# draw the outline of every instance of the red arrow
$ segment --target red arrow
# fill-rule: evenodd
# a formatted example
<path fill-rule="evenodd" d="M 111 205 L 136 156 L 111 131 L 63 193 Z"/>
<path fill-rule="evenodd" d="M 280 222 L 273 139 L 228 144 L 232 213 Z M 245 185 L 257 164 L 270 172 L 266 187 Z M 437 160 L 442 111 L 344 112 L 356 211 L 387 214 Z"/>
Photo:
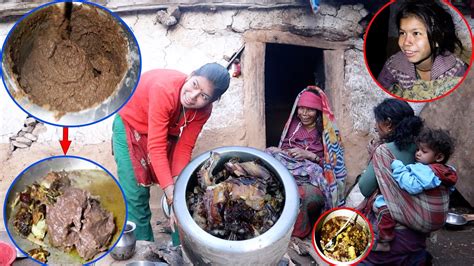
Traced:
<path fill-rule="evenodd" d="M 61 140 L 59 141 L 61 145 L 62 149 L 64 153 L 64 155 L 66 155 L 71 143 L 72 142 L 68 140 L 68 127 L 63 127 L 63 140 Z"/>

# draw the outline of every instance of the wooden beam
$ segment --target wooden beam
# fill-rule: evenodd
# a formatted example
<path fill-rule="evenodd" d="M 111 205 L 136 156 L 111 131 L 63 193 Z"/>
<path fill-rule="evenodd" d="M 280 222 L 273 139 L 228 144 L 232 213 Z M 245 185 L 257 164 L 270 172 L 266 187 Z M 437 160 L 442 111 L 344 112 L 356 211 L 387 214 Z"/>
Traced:
<path fill-rule="evenodd" d="M 350 95 L 344 92 L 344 54 L 345 50 L 324 50 L 323 53 L 324 57 L 325 83 L 326 93 L 330 101 L 331 106 L 337 121 L 338 121 L 338 126 L 343 119 L 350 119 L 349 115 L 344 113 L 344 104 L 350 101 Z M 351 131 L 348 129 L 343 129 L 347 132 Z M 344 123 L 349 125 L 352 123 Z M 339 128 L 342 133 L 341 127 Z"/>
<path fill-rule="evenodd" d="M 265 43 L 259 42 L 250 42 L 245 44 L 245 52 L 243 53 L 242 64 L 242 72 L 245 80 L 243 88 L 244 92 L 244 105 L 243 107 L 245 120 L 245 124 L 244 128 L 246 132 L 245 138 L 248 146 L 263 150 L 266 146 L 265 113 Z"/>
<path fill-rule="evenodd" d="M 323 49 L 334 50 L 345 50 L 350 48 L 354 46 L 352 42 L 350 41 L 337 42 L 333 41 L 327 41 L 319 37 L 307 37 L 294 34 L 288 32 L 284 32 L 272 30 L 255 30 L 251 31 L 246 31 L 244 34 L 244 40 L 247 42 L 277 43 L 282 44 L 287 44 L 312 47 Z"/>

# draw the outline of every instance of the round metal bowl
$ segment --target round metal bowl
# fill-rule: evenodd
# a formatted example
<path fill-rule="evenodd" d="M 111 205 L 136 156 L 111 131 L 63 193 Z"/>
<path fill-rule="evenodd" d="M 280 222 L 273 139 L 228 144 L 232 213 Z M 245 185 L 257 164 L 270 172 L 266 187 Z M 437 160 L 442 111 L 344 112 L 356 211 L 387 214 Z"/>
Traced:
<path fill-rule="evenodd" d="M 446 219 L 446 223 L 450 225 L 459 226 L 461 226 L 467 224 L 467 222 L 466 218 L 462 215 L 457 214 L 453 213 L 448 213 Z"/>
<path fill-rule="evenodd" d="M 237 157 L 244 161 L 249 161 L 257 159 L 280 180 L 284 188 L 284 207 L 280 217 L 270 229 L 261 235 L 251 239 L 239 241 L 231 241 L 218 238 L 206 232 L 193 220 L 186 203 L 186 192 L 196 186 L 197 182 L 194 174 L 210 156 L 210 151 L 202 154 L 189 163 L 179 176 L 175 185 L 173 207 L 178 224 L 178 230 L 183 249 L 190 260 L 197 265 L 276 265 L 287 251 L 293 227 L 297 216 L 299 205 L 299 196 L 294 178 L 283 165 L 270 155 L 256 149 L 244 147 L 222 147 L 213 150 L 221 155 L 222 160 L 225 161 L 233 157 Z M 217 165 L 215 169 L 220 169 L 223 165 Z"/>
<path fill-rule="evenodd" d="M 58 156 L 45 159 L 35 163 L 26 169 L 15 179 L 7 192 L 4 205 L 5 225 L 8 234 L 16 246 L 26 255 L 28 250 L 39 247 L 20 235 L 13 227 L 13 217 L 14 211 L 11 207 L 16 197 L 17 193 L 22 192 L 27 186 L 32 184 L 52 171 L 62 171 L 87 170 L 88 174 L 82 175 L 78 175 L 71 179 L 73 186 L 89 191 L 94 196 L 98 196 L 103 207 L 107 210 L 113 213 L 116 228 L 111 240 L 107 251 L 98 254 L 91 260 L 85 261 L 76 254 L 72 253 L 66 253 L 56 248 L 51 247 L 45 237 L 46 250 L 50 252 L 48 259 L 48 264 L 78 264 L 91 263 L 103 257 L 117 242 L 123 230 L 126 220 L 126 205 L 123 193 L 118 183 L 106 169 L 99 165 L 93 162 L 83 158 L 74 156 Z"/>
<path fill-rule="evenodd" d="M 122 107 L 126 103 L 133 93 L 139 79 L 141 68 L 141 57 L 138 42 L 131 31 L 123 20 L 106 9 L 96 4 L 77 2 L 73 2 L 74 5 L 79 5 L 83 8 L 95 11 L 101 15 L 109 17 L 119 25 L 120 33 L 125 39 L 128 44 L 128 52 L 125 56 L 127 67 L 123 76 L 118 83 L 110 96 L 100 103 L 95 106 L 75 112 L 70 112 L 64 113 L 57 110 L 52 110 L 45 106 L 40 106 L 31 101 L 28 96 L 21 87 L 17 78 L 18 75 L 14 65 L 10 54 L 10 50 L 17 46 L 16 39 L 24 39 L 22 48 L 23 58 L 30 51 L 32 43 L 36 35 L 36 32 L 41 31 L 41 26 L 36 27 L 36 31 L 30 30 L 28 22 L 35 23 L 35 19 L 43 12 L 51 12 L 50 8 L 59 8 L 64 11 L 64 2 L 52 2 L 39 7 L 31 12 L 22 17 L 9 33 L 3 46 L 2 59 L 1 63 L 3 75 L 3 81 L 8 93 L 18 106 L 23 110 L 43 122 L 58 126 L 82 126 L 94 123 L 102 120 L 112 115 Z"/>
<path fill-rule="evenodd" d="M 327 222 L 333 218 L 338 217 L 342 217 L 347 220 L 351 218 L 355 213 L 355 211 L 347 208 L 340 208 L 332 211 L 328 211 L 321 217 L 319 219 L 315 227 L 313 234 L 313 244 L 319 256 L 332 265 L 351 265 L 356 263 L 363 259 L 370 251 L 372 247 L 373 235 L 370 229 L 370 226 L 366 219 L 360 214 L 357 218 L 357 224 L 361 226 L 368 236 L 369 236 L 368 243 L 364 251 L 355 259 L 351 261 L 345 262 L 341 262 L 329 257 L 324 254 L 323 249 L 320 243 L 321 231 L 323 227 Z"/>

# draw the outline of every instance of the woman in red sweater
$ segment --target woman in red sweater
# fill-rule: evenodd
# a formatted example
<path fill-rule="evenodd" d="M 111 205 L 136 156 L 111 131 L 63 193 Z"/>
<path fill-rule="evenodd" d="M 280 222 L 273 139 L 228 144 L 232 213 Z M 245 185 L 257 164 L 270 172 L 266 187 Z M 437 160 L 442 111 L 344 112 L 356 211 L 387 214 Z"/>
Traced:
<path fill-rule="evenodd" d="M 115 160 L 117 164 L 118 177 L 125 194 L 128 206 L 128 220 L 135 222 L 137 226 L 135 232 L 137 239 L 142 240 L 153 241 L 153 234 L 150 222 L 151 214 L 149 203 L 149 186 L 157 184 L 163 189 L 169 205 L 173 202 L 174 180 L 191 159 L 191 154 L 199 134 L 211 114 L 213 102 L 219 98 L 228 88 L 230 79 L 227 69 L 216 63 L 211 63 L 203 66 L 189 75 L 173 70 L 158 69 L 149 71 L 142 74 L 135 93 L 128 103 L 124 106 L 115 118 L 113 125 L 113 147 Z"/>

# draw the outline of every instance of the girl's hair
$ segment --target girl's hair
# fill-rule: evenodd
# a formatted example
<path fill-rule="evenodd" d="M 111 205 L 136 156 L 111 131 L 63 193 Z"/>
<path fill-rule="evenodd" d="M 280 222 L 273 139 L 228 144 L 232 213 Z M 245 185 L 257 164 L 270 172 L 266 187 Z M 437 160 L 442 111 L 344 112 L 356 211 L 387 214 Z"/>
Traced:
<path fill-rule="evenodd" d="M 193 76 L 199 76 L 204 77 L 212 83 L 214 91 L 211 100 L 212 102 L 218 99 L 221 95 L 225 93 L 229 86 L 230 82 L 230 76 L 227 69 L 221 65 L 217 63 L 209 63 L 202 66 L 191 74 Z"/>
<path fill-rule="evenodd" d="M 422 21 L 426 27 L 429 42 L 433 57 L 444 54 L 449 51 L 453 54 L 457 45 L 462 50 L 463 48 L 462 43 L 456 34 L 453 20 L 449 12 L 432 0 L 417 0 L 415 1 L 409 1 L 403 4 L 396 17 L 397 25 L 398 29 L 400 29 L 400 21 L 404 18 L 414 17 Z"/>
<path fill-rule="evenodd" d="M 414 111 L 408 103 L 404 101 L 390 98 L 383 101 L 378 105 L 374 109 L 375 118 L 377 122 L 390 122 L 393 128 L 393 129 L 384 140 L 386 142 L 394 142 L 397 147 L 401 150 L 406 149 L 409 145 L 413 143 L 423 127 L 423 122 L 420 117 L 414 115 Z"/>

